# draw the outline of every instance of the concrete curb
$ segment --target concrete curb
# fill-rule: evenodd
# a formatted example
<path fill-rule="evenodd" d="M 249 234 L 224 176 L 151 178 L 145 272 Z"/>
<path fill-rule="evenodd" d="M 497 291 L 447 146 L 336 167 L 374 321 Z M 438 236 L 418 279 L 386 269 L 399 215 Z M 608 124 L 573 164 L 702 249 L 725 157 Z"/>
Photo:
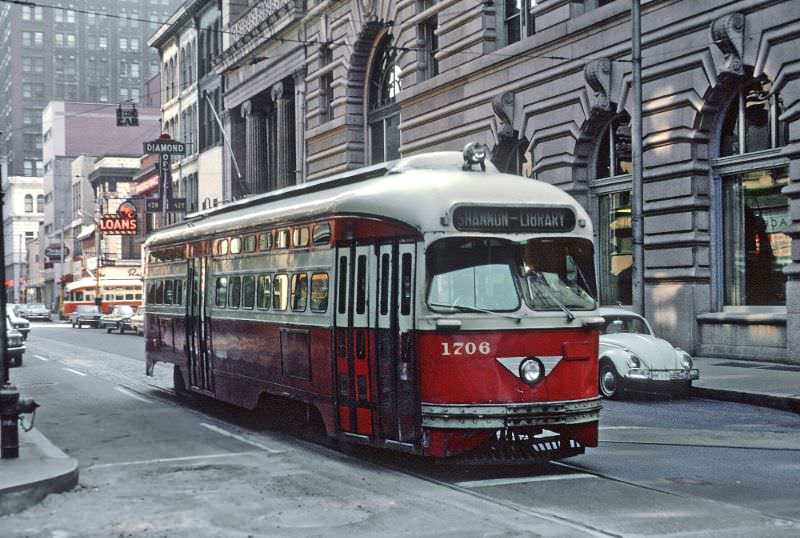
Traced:
<path fill-rule="evenodd" d="M 35 429 L 28 432 L 20 432 L 20 457 L 12 460 L 0 460 L 0 517 L 24 510 L 38 503 L 51 493 L 59 493 L 71 490 L 78 484 L 79 472 L 78 462 L 65 454 Z"/>
<path fill-rule="evenodd" d="M 694 397 L 733 402 L 772 408 L 796 413 L 800 413 L 800 399 L 797 398 L 760 393 L 751 393 L 734 390 L 719 389 L 693 386 L 690 393 Z"/>

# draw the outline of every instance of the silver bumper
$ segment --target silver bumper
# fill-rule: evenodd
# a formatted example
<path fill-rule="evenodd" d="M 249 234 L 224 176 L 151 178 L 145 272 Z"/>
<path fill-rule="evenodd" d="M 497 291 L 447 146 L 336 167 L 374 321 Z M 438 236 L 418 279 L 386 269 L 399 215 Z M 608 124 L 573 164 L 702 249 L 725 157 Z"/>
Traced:
<path fill-rule="evenodd" d="M 451 404 L 447 405 L 426 403 L 422 403 L 422 426 L 429 428 L 456 429 L 495 429 L 509 427 L 532 426 L 547 426 L 577 424 L 598 421 L 601 407 L 600 397 L 580 400 L 516 404 L 487 404 L 483 405 L 465 404 Z"/>

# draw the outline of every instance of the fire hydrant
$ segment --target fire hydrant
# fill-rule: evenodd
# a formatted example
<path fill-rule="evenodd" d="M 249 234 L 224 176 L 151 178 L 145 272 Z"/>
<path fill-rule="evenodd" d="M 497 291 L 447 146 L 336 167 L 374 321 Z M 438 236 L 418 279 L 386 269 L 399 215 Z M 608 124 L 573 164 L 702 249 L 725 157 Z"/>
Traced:
<path fill-rule="evenodd" d="M 19 414 L 25 414 L 34 413 L 39 406 L 32 398 L 20 398 L 19 393 L 14 385 L 8 383 L 0 387 L 0 458 L 17 458 L 19 455 L 19 439 L 18 430 Z"/>

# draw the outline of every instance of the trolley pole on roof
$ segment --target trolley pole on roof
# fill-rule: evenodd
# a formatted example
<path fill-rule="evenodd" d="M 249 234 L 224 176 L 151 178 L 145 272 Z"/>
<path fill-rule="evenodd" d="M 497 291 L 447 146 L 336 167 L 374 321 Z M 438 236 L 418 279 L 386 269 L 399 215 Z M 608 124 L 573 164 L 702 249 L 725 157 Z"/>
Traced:
<path fill-rule="evenodd" d="M 633 73 L 632 84 L 633 96 L 631 133 L 632 137 L 632 195 L 631 199 L 632 207 L 632 296 L 633 310 L 644 316 L 645 291 L 644 280 L 643 216 L 643 175 L 642 152 L 642 91 L 641 68 L 641 17 L 640 0 L 632 0 L 631 20 L 632 26 L 632 67 Z"/>

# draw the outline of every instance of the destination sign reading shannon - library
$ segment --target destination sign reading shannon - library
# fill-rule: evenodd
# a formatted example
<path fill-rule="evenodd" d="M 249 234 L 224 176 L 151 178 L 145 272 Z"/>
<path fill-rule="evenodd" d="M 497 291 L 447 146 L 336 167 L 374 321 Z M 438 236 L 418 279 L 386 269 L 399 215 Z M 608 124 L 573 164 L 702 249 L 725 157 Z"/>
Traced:
<path fill-rule="evenodd" d="M 462 206 L 455 209 L 453 216 L 453 222 L 456 229 L 463 231 L 520 233 L 531 232 L 565 232 L 573 230 L 575 226 L 575 214 L 570 208 L 560 207 L 525 207 L 503 206 Z"/>

